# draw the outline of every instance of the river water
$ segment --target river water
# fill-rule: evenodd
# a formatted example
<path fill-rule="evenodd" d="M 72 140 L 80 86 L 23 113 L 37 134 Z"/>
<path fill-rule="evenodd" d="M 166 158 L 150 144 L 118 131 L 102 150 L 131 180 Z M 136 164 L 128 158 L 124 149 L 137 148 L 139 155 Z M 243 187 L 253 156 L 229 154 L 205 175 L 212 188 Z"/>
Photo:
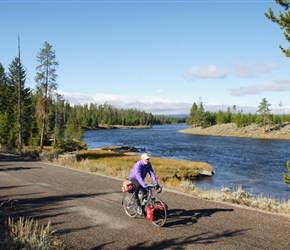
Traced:
<path fill-rule="evenodd" d="M 193 181 L 196 186 L 204 190 L 214 189 L 219 190 L 223 187 L 227 187 L 234 190 L 240 186 L 246 191 L 256 197 L 260 195 L 278 200 L 285 199 L 290 199 L 290 186 L 283 183 L 283 172 L 287 172 L 286 161 L 290 160 L 290 141 L 284 140 L 255 139 L 247 138 L 223 137 L 194 135 L 184 134 L 177 131 L 188 127 L 184 124 L 175 124 L 173 125 L 158 125 L 154 126 L 150 129 L 119 129 L 87 131 L 84 134 L 84 141 L 87 143 L 88 149 L 98 149 L 103 147 L 117 145 L 132 146 L 145 149 L 151 156 L 183 160 L 207 162 L 215 169 L 216 173 L 211 177 Z"/>

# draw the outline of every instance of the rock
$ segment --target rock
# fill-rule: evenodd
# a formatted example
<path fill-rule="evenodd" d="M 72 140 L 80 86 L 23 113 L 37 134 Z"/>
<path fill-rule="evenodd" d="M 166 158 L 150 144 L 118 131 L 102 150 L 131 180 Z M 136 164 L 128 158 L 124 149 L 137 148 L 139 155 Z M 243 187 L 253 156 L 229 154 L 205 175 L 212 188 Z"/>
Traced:
<path fill-rule="evenodd" d="M 145 150 L 145 148 L 138 148 L 131 146 L 117 146 L 113 147 L 109 147 L 105 148 L 108 149 L 113 152 L 123 153 L 130 152 L 144 152 Z"/>
<path fill-rule="evenodd" d="M 215 172 L 216 171 L 202 170 L 200 172 L 201 177 L 202 176 L 212 176 Z"/>

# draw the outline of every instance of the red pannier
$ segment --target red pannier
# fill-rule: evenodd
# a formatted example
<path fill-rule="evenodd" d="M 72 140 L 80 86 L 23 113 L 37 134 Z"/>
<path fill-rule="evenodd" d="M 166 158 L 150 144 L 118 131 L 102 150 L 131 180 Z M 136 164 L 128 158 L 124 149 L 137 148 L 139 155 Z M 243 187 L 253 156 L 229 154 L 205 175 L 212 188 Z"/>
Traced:
<path fill-rule="evenodd" d="M 154 210 L 155 210 L 153 205 L 148 205 L 146 211 L 146 220 L 147 220 L 152 222 L 154 219 Z"/>
<path fill-rule="evenodd" d="M 133 189 L 134 188 L 134 184 L 130 181 L 127 180 L 123 182 L 122 188 L 122 192 L 127 192 Z"/>
<path fill-rule="evenodd" d="M 165 206 L 166 211 L 168 210 L 167 207 L 167 206 L 165 203 L 163 207 L 163 205 L 161 204 L 162 203 L 157 201 L 157 203 L 155 207 L 155 211 L 154 214 L 155 218 L 153 219 L 157 219 L 164 216 L 164 207 Z"/>

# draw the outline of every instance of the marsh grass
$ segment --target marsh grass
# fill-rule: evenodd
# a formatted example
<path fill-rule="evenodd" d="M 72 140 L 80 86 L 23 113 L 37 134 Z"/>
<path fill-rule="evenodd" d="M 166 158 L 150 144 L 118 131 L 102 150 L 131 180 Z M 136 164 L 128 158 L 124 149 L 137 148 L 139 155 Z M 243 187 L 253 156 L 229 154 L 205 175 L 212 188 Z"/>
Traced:
<path fill-rule="evenodd" d="M 76 155 L 76 159 L 80 161 L 89 159 L 90 164 L 92 163 L 97 166 L 99 165 L 103 166 L 105 164 L 106 168 L 102 168 L 103 173 L 110 173 L 114 174 L 118 177 L 124 178 L 128 177 L 129 173 L 132 169 L 133 165 L 140 159 L 139 155 L 126 154 L 116 153 L 105 150 L 82 150 Z M 167 159 L 155 157 L 151 157 L 150 161 L 154 167 L 154 171 L 161 181 L 164 182 L 171 178 L 184 179 L 193 178 L 199 176 L 201 170 L 215 171 L 208 163 L 202 162 L 194 162 L 181 160 Z"/>

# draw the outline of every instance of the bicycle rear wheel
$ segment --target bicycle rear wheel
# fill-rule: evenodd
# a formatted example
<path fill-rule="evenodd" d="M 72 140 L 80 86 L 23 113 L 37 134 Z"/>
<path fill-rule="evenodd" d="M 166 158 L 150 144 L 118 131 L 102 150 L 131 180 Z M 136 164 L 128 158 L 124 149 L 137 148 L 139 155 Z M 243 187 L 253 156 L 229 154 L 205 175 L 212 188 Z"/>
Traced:
<path fill-rule="evenodd" d="M 154 220 L 151 222 L 155 225 L 161 227 L 166 223 L 167 217 L 167 206 L 159 199 L 155 199 L 155 203 L 154 208 L 155 206 L 154 215 Z"/>
<path fill-rule="evenodd" d="M 123 197 L 122 204 L 125 211 L 128 216 L 132 217 L 136 217 L 138 214 L 138 207 L 134 202 L 134 194 L 128 192 L 123 195 Z"/>

